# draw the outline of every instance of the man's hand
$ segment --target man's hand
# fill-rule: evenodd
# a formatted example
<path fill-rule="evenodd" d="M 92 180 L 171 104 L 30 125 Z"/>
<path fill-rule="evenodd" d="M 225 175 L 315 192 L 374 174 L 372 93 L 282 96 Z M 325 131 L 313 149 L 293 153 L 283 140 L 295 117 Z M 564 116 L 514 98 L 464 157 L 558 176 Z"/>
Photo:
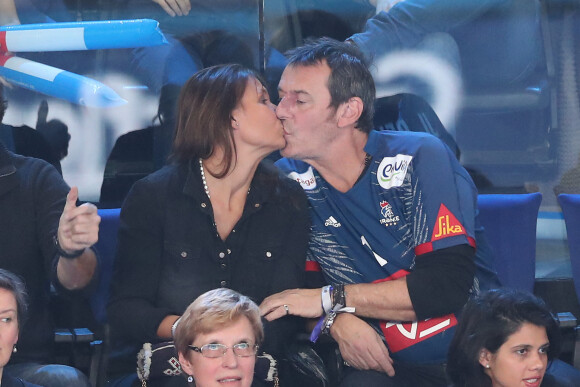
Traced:
<path fill-rule="evenodd" d="M 337 342 L 344 361 L 354 368 L 362 370 L 374 370 L 387 373 L 390 376 L 394 376 L 395 372 L 393 367 L 393 363 L 388 350 L 381 338 L 373 328 L 364 321 L 354 315 L 347 313 L 342 313 L 337 316 L 330 330 L 332 336 Z"/>
<path fill-rule="evenodd" d="M 58 233 L 58 241 L 61 247 L 65 252 L 70 253 L 90 247 L 97 242 L 99 229 L 100 217 L 97 212 L 97 208 L 93 204 L 87 203 L 77 207 L 76 202 L 78 198 L 78 187 L 73 187 L 68 194 L 65 206 L 59 222 Z"/>
<path fill-rule="evenodd" d="M 181 16 L 188 15 L 191 9 L 190 0 L 151 0 L 160 5 L 164 10 L 168 14 L 173 17 L 177 16 Z"/>
<path fill-rule="evenodd" d="M 321 298 L 321 289 L 291 289 L 269 296 L 261 303 L 260 307 L 261 313 L 269 322 L 285 316 L 288 314 L 310 318 L 320 317 L 323 313 Z"/>

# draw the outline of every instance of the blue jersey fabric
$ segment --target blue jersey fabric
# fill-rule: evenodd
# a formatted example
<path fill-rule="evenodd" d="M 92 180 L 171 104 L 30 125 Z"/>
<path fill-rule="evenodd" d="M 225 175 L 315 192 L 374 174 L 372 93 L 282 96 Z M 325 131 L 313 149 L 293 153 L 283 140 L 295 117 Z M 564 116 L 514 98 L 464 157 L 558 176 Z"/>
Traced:
<path fill-rule="evenodd" d="M 276 165 L 300 183 L 308 196 L 311 209 L 312 229 L 308 260 L 317 262 L 328 283 L 371 283 L 400 278 L 411 272 L 417 255 L 457 245 L 468 244 L 476 248 L 476 273 L 472 293 L 499 285 L 493 268 L 493 259 L 476 218 L 477 192 L 472 180 L 449 149 L 437 138 L 428 134 L 411 132 L 371 131 L 365 150 L 372 158 L 370 166 L 362 177 L 349 191 L 342 193 L 333 188 L 307 163 L 290 159 L 280 159 Z M 383 321 L 369 321 L 385 338 L 393 359 L 412 363 L 431 363 L 444 362 L 457 319 L 455 315 L 439 316 L 420 322 L 394 323 Z"/>

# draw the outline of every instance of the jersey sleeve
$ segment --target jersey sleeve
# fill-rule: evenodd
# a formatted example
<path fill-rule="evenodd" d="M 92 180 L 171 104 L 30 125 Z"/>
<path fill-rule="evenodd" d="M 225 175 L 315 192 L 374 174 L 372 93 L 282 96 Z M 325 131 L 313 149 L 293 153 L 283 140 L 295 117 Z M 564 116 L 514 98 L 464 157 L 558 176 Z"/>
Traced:
<path fill-rule="evenodd" d="M 441 249 L 459 245 L 467 244 L 475 248 L 475 213 L 477 198 L 477 192 L 468 174 L 457 161 L 451 152 L 440 140 L 430 136 L 426 136 L 421 139 L 423 143 L 413 159 L 411 165 L 412 193 L 410 203 L 413 216 L 413 231 L 415 254 L 420 255 Z"/>

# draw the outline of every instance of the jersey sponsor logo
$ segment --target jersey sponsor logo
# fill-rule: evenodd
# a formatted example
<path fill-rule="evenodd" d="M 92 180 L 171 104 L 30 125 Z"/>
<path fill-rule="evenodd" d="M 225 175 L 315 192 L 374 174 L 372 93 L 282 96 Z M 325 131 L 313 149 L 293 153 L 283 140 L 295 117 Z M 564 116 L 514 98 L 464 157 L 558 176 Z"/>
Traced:
<path fill-rule="evenodd" d="M 404 323 L 384 322 L 383 320 L 380 325 L 391 352 L 394 353 L 400 351 L 417 344 L 434 336 L 456 325 L 457 321 L 455 315 L 451 314 L 446 316 L 419 321 Z"/>
<path fill-rule="evenodd" d="M 466 234 L 465 229 L 453 214 L 447 208 L 444 204 L 441 204 L 432 236 L 431 241 L 435 241 L 441 239 L 452 236 Z"/>
<path fill-rule="evenodd" d="M 379 166 L 377 173 L 377 178 L 379 185 L 385 189 L 388 189 L 394 187 L 398 187 L 402 185 L 409 166 L 413 157 L 409 155 L 398 154 L 394 157 L 384 157 Z"/>
<path fill-rule="evenodd" d="M 399 216 L 394 214 L 392 206 L 386 201 L 381 201 L 380 204 L 381 210 L 381 214 L 383 217 L 383 219 L 380 219 L 380 223 L 383 224 L 387 227 L 392 225 L 396 225 L 399 222 L 400 218 Z"/>
<path fill-rule="evenodd" d="M 330 216 L 325 222 L 325 224 L 324 224 L 326 227 L 331 226 L 336 228 L 341 227 L 341 223 L 336 220 L 333 216 Z"/>
<path fill-rule="evenodd" d="M 312 190 L 316 188 L 316 180 L 313 171 L 312 167 L 309 167 L 307 171 L 303 173 L 290 172 L 288 176 L 293 179 L 300 183 L 300 184 L 304 190 Z"/>

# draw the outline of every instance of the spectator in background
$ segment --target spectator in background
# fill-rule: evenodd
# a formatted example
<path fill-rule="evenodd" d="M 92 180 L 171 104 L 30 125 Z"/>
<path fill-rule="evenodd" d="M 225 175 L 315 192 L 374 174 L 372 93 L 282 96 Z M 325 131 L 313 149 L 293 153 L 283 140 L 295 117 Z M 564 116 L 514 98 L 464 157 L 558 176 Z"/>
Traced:
<path fill-rule="evenodd" d="M 347 41 L 354 43 L 360 48 L 369 64 L 377 85 L 377 92 L 380 97 L 401 93 L 413 93 L 425 99 L 433 108 L 450 134 L 455 137 L 457 115 L 464 94 L 481 93 L 486 91 L 521 90 L 531 85 L 537 85 L 545 72 L 540 65 L 543 61 L 542 40 L 539 23 L 540 2 L 527 0 L 388 0 L 375 2 L 378 14 L 368 20 L 362 32 L 352 35 Z"/>
<path fill-rule="evenodd" d="M 527 0 L 402 0 L 384 6 L 387 11 L 382 11 L 367 21 L 366 25 L 362 32 L 351 36 L 348 40 L 357 45 L 369 63 L 388 53 L 405 49 L 413 49 L 432 34 L 442 32 L 450 35 L 457 44 L 459 51 L 463 79 L 467 88 L 514 84 L 524 81 L 536 68 L 542 57 L 539 21 L 539 2 Z M 453 53 L 439 52 L 440 56 L 455 62 Z M 376 4 L 377 0 L 370 0 Z"/>
<path fill-rule="evenodd" d="M 0 140 L 9 151 L 25 156 L 32 157 L 44 160 L 53 165 L 61 175 L 62 173 L 60 161 L 57 156 L 53 153 L 51 147 L 45 138 L 39 132 L 28 126 L 24 125 L 17 127 L 2 123 L 7 106 L 7 102 L 3 97 L 3 90 L 4 86 L 0 80 Z"/>
<path fill-rule="evenodd" d="M 48 104 L 46 100 L 43 100 L 39 107 L 36 130 L 41 133 L 50 146 L 54 156 L 61 162 L 68 154 L 69 143 L 71 136 L 68 130 L 68 126 L 60 120 L 54 118 L 47 122 L 48 108 Z"/>
<path fill-rule="evenodd" d="M 28 306 L 26 289 L 20 278 L 7 270 L 0 269 L 0 318 L 1 322 L 0 329 L 0 345 L 2 348 L 2 352 L 0 356 L 0 384 L 5 387 L 39 387 L 12 376 L 4 372 L 4 368 L 10 359 L 11 355 L 17 351 L 17 345 L 19 333 L 26 318 L 27 310 Z M 14 349 L 10 350 L 11 346 Z"/>
<path fill-rule="evenodd" d="M 16 274 L 23 278 L 30 297 L 29 318 L 20 331 L 18 349 L 5 369 L 15 376 L 46 387 L 76 386 L 84 387 L 89 385 L 88 380 L 81 372 L 71 367 L 49 364 L 53 357 L 54 330 L 49 302 L 51 282 L 60 292 L 75 295 L 81 289 L 90 288 L 97 266 L 97 257 L 90 247 L 98 240 L 98 225 L 100 221 L 96 207 L 90 204 L 77 205 L 78 189 L 68 187 L 54 167 L 42 160 L 17 155 L 9 151 L 0 143 L 0 262 L 0 267 Z"/>
<path fill-rule="evenodd" d="M 148 18 L 159 21 L 161 29 L 170 44 L 164 46 L 142 47 L 132 49 L 132 66 L 136 72 L 153 91 L 160 92 L 162 88 L 168 85 L 177 85 L 182 86 L 193 74 L 201 69 L 211 65 L 204 63 L 204 54 L 192 41 L 200 40 L 196 36 L 219 31 L 226 32 L 246 41 L 255 41 L 255 36 L 258 30 L 257 8 L 253 2 L 246 0 L 242 1 L 220 0 L 209 2 L 197 0 L 130 0 L 116 6 L 116 16 L 121 19 Z M 253 58 L 258 57 L 256 50 Z"/>
<path fill-rule="evenodd" d="M 466 304 L 449 349 L 447 370 L 454 387 L 515 387 L 523 385 L 536 386 L 551 386 L 553 382 L 551 375 L 545 375 L 549 365 L 558 356 L 560 335 L 558 324 L 542 300 L 525 292 L 506 289 L 498 289 L 483 293 Z"/>

